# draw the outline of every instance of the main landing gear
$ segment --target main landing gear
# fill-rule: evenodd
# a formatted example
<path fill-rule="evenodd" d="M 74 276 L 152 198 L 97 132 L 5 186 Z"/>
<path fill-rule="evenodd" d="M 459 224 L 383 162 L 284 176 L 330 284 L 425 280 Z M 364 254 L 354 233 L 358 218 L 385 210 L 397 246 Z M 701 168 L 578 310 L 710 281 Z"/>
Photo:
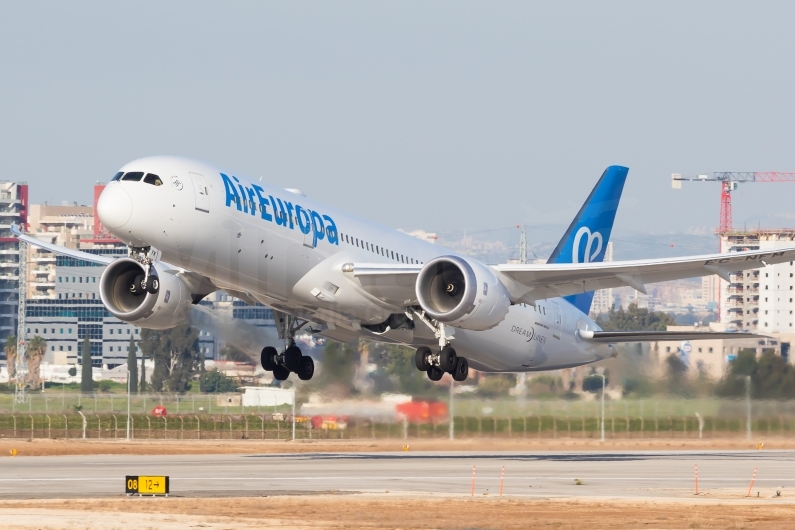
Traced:
<path fill-rule="evenodd" d="M 289 345 L 280 354 L 275 347 L 264 347 L 261 353 L 261 365 L 267 371 L 272 371 L 275 379 L 279 381 L 285 381 L 291 372 L 296 374 L 303 381 L 311 380 L 314 374 L 314 362 L 311 357 L 303 355 L 300 349 L 296 346 L 294 338 L 296 334 L 308 322 L 279 311 L 273 311 L 279 337 Z"/>
<path fill-rule="evenodd" d="M 415 357 L 415 364 L 417 369 L 425 372 L 431 381 L 439 381 L 442 377 L 444 373 L 450 373 L 455 381 L 465 381 L 468 376 L 468 362 L 466 358 L 458 356 L 452 346 L 447 345 L 439 351 L 435 353 L 429 347 L 421 347 L 416 350 Z"/>
<path fill-rule="evenodd" d="M 267 371 L 272 371 L 275 379 L 279 381 L 285 381 L 291 372 L 296 373 L 301 380 L 306 381 L 310 380 L 313 376 L 314 372 L 314 363 L 311 357 L 302 355 L 301 350 L 293 342 L 286 350 L 280 353 L 273 347 L 264 347 L 261 353 L 261 363 L 263 368 Z"/>
<path fill-rule="evenodd" d="M 467 358 L 457 356 L 455 349 L 450 344 L 455 330 L 427 316 L 421 309 L 411 308 L 410 310 L 415 317 L 427 325 L 433 332 L 439 342 L 440 351 L 435 352 L 428 347 L 421 347 L 416 350 L 415 357 L 415 365 L 418 370 L 425 372 L 431 381 L 439 381 L 445 373 L 450 373 L 455 381 L 461 382 L 467 380 L 469 368 Z"/>

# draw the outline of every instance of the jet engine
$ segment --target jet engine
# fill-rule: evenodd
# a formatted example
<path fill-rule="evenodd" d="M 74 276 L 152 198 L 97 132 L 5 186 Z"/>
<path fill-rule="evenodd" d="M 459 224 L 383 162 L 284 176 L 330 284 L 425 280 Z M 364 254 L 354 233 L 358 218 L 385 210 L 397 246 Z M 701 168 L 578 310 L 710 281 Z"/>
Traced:
<path fill-rule="evenodd" d="M 507 289 L 489 267 L 476 261 L 454 256 L 443 256 L 434 259 L 425 264 L 417 277 L 416 290 L 418 302 L 426 314 L 440 322 L 464 329 L 479 331 L 493 328 L 506 317 L 511 303 Z"/>
<path fill-rule="evenodd" d="M 163 264 L 156 264 L 152 273 L 159 278 L 159 289 L 154 295 L 139 287 L 145 273 L 144 267 L 138 262 L 129 258 L 118 258 L 108 265 L 100 279 L 100 296 L 103 303 L 110 313 L 120 320 L 145 328 L 154 329 L 167 329 L 173 327 L 186 320 L 192 304 L 192 298 L 189 286 L 175 274 L 169 270 L 164 270 Z"/>

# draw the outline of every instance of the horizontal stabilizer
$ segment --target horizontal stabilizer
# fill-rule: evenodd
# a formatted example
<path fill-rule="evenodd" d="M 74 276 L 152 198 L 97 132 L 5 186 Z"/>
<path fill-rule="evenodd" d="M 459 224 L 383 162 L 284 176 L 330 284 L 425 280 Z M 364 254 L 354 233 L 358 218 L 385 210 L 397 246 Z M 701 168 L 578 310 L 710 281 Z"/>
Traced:
<path fill-rule="evenodd" d="M 599 343 L 621 343 L 644 342 L 699 340 L 724 339 L 753 339 L 766 338 L 766 336 L 742 332 L 708 332 L 686 331 L 597 331 L 579 330 L 577 333 L 580 339 L 590 342 Z"/>

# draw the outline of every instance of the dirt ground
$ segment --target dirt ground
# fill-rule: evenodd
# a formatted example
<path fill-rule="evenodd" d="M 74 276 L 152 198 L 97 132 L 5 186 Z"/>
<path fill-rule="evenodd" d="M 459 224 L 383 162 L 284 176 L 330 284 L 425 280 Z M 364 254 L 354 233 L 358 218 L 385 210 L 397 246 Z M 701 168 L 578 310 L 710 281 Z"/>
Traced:
<path fill-rule="evenodd" d="M 596 440 L 507 439 L 421 440 L 344 440 L 330 441 L 314 440 L 288 441 L 214 440 L 144 440 L 129 442 L 122 440 L 88 440 L 6 439 L 0 440 L 0 457 L 8 457 L 15 448 L 18 456 L 70 455 L 97 454 L 139 454 L 143 455 L 182 454 L 228 454 L 318 452 L 400 452 L 406 444 L 409 451 L 632 451 L 675 450 L 756 450 L 757 443 L 764 442 L 764 449 L 795 449 L 795 438 L 762 438 L 751 442 L 739 439 L 692 440 L 672 439 L 634 440 L 620 439 L 603 442 Z"/>
<path fill-rule="evenodd" d="M 3 528 L 16 530 L 89 528 L 97 530 L 168 528 L 248 529 L 265 527 L 286 530 L 329 528 L 401 529 L 430 528 L 457 529 L 517 529 L 536 528 L 606 530 L 643 529 L 775 529 L 790 528 L 795 517 L 795 504 L 783 503 L 769 499 L 755 500 L 719 501 L 698 498 L 683 500 L 638 501 L 617 499 L 581 500 L 517 499 L 489 497 L 466 498 L 436 497 L 400 497 L 385 493 L 382 497 L 358 495 L 329 495 L 286 497 L 194 499 L 160 498 L 124 498 L 105 500 L 0 501 L 0 518 Z"/>

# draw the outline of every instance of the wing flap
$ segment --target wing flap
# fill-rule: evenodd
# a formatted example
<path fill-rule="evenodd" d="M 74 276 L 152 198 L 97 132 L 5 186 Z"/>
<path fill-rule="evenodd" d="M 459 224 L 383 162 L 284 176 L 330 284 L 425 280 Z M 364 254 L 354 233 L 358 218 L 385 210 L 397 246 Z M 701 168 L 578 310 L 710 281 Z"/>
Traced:
<path fill-rule="evenodd" d="M 353 264 L 353 275 L 359 282 L 363 289 L 373 296 L 388 303 L 399 307 L 417 304 L 415 286 L 417 276 L 423 266 L 418 265 L 368 264 Z"/>

